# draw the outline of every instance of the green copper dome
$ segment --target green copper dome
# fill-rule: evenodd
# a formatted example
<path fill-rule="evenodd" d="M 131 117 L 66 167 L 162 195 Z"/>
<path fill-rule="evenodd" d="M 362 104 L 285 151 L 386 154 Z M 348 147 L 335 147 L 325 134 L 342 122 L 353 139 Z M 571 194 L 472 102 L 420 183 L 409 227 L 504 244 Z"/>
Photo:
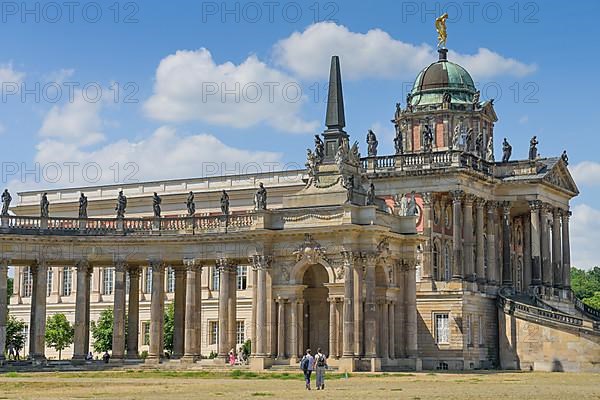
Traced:
<path fill-rule="evenodd" d="M 414 106 L 420 106 L 432 104 L 442 104 L 444 93 L 449 93 L 453 104 L 471 104 L 476 90 L 473 80 L 468 72 L 461 66 L 447 60 L 446 55 L 446 51 L 441 50 L 439 60 L 431 64 L 419 73 L 414 83 L 411 93 L 411 104 Z"/>

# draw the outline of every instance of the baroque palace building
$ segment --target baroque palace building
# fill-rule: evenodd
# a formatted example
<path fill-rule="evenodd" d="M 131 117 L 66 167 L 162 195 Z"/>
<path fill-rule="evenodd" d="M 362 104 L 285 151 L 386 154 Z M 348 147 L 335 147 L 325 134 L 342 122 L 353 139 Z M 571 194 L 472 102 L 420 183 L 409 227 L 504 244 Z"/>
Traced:
<path fill-rule="evenodd" d="M 7 266 L 15 267 L 14 288 L 9 307 L 11 314 L 28 322 L 28 354 L 37 363 L 55 355 L 43 345 L 46 316 L 63 312 L 75 325 L 75 341 L 71 349 L 74 362 L 83 360 L 90 348 L 90 324 L 106 307 L 113 307 L 114 323 L 112 360 L 137 360 L 141 351 L 148 351 L 146 362 L 164 362 L 163 330 L 165 303 L 174 303 L 174 347 L 171 359 L 203 364 L 211 351 L 219 354 L 215 362 L 223 362 L 229 350 L 250 339 L 252 344 L 251 366 L 260 369 L 276 364 L 295 365 L 305 349 L 321 347 L 329 357 L 329 364 L 344 370 L 469 369 L 477 368 L 598 370 L 600 355 L 600 314 L 573 299 L 570 289 L 569 201 L 579 192 L 568 170 L 566 157 L 539 158 L 534 137 L 528 160 L 510 160 L 511 147 L 505 139 L 502 161 L 494 161 L 494 100 L 482 101 L 467 70 L 447 59 L 447 49 L 441 48 L 438 60 L 419 72 L 404 108 L 398 103 L 392 123 L 396 126 L 395 155 L 378 156 L 376 134 L 369 131 L 367 156 L 362 158 L 346 131 L 339 59 L 332 57 L 325 131 L 315 139 L 315 150 L 308 150 L 306 170 L 300 170 L 56 190 L 20 192 L 20 201 L 1 222 L 2 263 L 0 267 L 0 346 L 4 347 Z M 116 206 L 121 214 L 114 218 L 115 202 L 120 191 L 129 200 Z M 41 208 L 46 198 L 50 202 L 49 215 Z M 84 192 L 86 205 L 77 207 Z"/>

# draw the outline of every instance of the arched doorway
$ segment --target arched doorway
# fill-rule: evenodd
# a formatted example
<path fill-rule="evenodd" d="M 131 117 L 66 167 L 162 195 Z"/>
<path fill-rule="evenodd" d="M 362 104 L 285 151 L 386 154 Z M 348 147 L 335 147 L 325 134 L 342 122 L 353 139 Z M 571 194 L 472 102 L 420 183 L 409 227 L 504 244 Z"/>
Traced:
<path fill-rule="evenodd" d="M 329 354 L 329 305 L 327 300 L 329 295 L 329 290 L 324 284 L 328 283 L 329 277 L 325 268 L 319 264 L 313 264 L 308 267 L 304 273 L 302 283 L 306 286 L 303 292 L 304 303 L 303 316 L 303 343 L 306 348 L 311 348 L 314 355 L 319 346 L 325 354 Z"/>

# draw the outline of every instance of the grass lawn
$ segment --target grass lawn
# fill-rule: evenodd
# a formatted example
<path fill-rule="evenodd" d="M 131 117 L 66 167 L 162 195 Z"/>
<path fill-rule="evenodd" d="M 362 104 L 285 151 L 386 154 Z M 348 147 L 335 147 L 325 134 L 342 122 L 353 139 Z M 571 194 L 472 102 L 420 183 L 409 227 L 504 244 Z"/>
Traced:
<path fill-rule="evenodd" d="M 115 370 L 103 372 L 20 373 L 11 372 L 0 374 L 0 399 L 145 399 L 251 399 L 262 398 L 285 399 L 303 399 L 306 395 L 301 373 L 255 373 L 244 371 L 220 372 L 190 371 L 163 371 Z M 567 399 L 571 400 L 600 399 L 600 374 L 483 372 L 477 373 L 424 373 L 355 374 L 347 378 L 342 374 L 328 374 L 326 382 L 326 391 L 318 392 L 313 389 L 311 396 L 322 399 L 377 399 L 465 399 L 469 398 L 503 400 L 508 399 Z"/>

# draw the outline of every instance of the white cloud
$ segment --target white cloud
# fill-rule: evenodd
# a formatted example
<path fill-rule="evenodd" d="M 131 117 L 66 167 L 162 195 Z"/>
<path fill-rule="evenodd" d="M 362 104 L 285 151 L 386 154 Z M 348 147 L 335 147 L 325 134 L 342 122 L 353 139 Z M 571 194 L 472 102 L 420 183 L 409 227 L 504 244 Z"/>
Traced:
<path fill-rule="evenodd" d="M 0 64 L 0 84 L 5 83 L 13 83 L 20 84 L 25 77 L 25 73 L 15 70 L 11 62 L 6 64 Z"/>
<path fill-rule="evenodd" d="M 591 186 L 600 185 L 600 163 L 592 161 L 584 161 L 569 167 L 570 170 L 575 180 L 578 185 L 586 185 Z"/>
<path fill-rule="evenodd" d="M 289 69 L 302 78 L 311 79 L 321 79 L 327 76 L 330 57 L 338 54 L 342 60 L 342 75 L 350 79 L 375 78 L 396 79 L 413 79 L 422 68 L 437 59 L 436 51 L 428 44 L 413 44 L 394 39 L 386 32 L 379 29 L 372 29 L 365 33 L 352 32 L 344 26 L 329 22 L 320 22 L 310 26 L 302 32 L 296 32 L 275 44 L 273 53 L 276 63 Z M 450 51 L 450 59 L 462 65 L 476 78 L 487 78 L 500 75 L 522 76 L 534 72 L 537 66 L 525 64 L 512 58 L 506 58 L 486 48 L 480 48 L 475 55 L 463 55 Z"/>
<path fill-rule="evenodd" d="M 600 266 L 600 254 L 597 249 L 600 242 L 600 210 L 595 209 L 585 204 L 579 204 L 572 208 L 573 213 L 570 224 L 571 242 L 571 265 L 580 268 L 589 269 L 595 266 Z"/>
<path fill-rule="evenodd" d="M 101 131 L 103 127 L 103 121 L 99 115 L 102 105 L 100 101 L 96 102 L 91 102 L 85 99 L 80 92 L 76 92 L 73 101 L 60 106 L 53 106 L 46 115 L 43 121 L 42 126 L 39 132 L 42 137 L 58 138 L 60 140 L 67 140 L 78 145 L 90 145 L 104 140 L 104 135 Z"/>
<path fill-rule="evenodd" d="M 73 69 L 62 68 L 62 69 L 57 70 L 49 73 L 44 76 L 44 79 L 49 82 L 56 83 L 60 85 L 62 84 L 68 79 L 73 76 L 75 70 Z"/>
<path fill-rule="evenodd" d="M 305 121 L 298 114 L 305 99 L 298 90 L 300 86 L 293 78 L 275 69 L 271 68 L 254 56 L 249 57 L 239 65 L 228 62 L 221 64 L 216 64 L 208 50 L 203 48 L 196 51 L 179 51 L 163 59 L 157 68 L 154 93 L 144 106 L 147 114 L 154 119 L 169 122 L 177 122 L 197 120 L 222 125 L 242 128 L 264 123 L 281 130 L 300 133 L 313 132 L 320 124 L 316 121 Z"/>
<path fill-rule="evenodd" d="M 149 137 L 135 141 L 124 139 L 113 142 L 92 150 L 88 150 L 69 140 L 47 139 L 38 144 L 35 161 L 42 166 L 70 163 L 77 163 L 70 178 L 66 167 L 59 182 L 44 180 L 44 186 L 63 187 L 67 186 L 121 183 L 126 179 L 130 183 L 133 179 L 138 181 L 181 178 L 237 172 L 254 172 L 270 166 L 266 163 L 281 162 L 281 153 L 261 151 L 251 151 L 228 146 L 211 134 L 179 135 L 173 127 L 162 126 Z M 97 177 L 98 168 L 94 166 L 87 169 L 87 176 L 83 173 L 84 167 L 94 163 L 98 165 L 102 177 Z M 28 182 L 23 183 L 13 182 L 10 186 L 20 188 L 31 186 Z M 115 179 L 116 169 L 120 172 L 119 179 Z M 39 184 L 31 183 L 39 188 Z"/>

